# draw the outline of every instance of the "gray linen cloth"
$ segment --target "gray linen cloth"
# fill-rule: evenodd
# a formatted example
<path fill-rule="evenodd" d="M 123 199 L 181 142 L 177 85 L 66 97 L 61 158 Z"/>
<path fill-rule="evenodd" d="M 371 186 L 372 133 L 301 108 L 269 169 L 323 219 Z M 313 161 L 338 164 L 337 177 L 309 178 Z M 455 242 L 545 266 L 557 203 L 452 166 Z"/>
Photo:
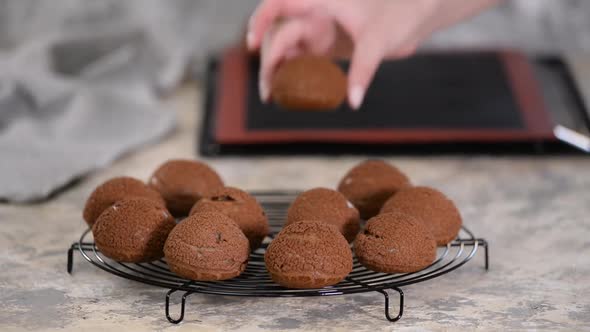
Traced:
<path fill-rule="evenodd" d="M 174 128 L 175 118 L 172 112 L 161 107 L 154 93 L 164 72 L 170 71 L 168 59 L 160 55 L 142 32 L 131 32 L 99 36 L 78 36 L 67 39 L 49 39 L 26 44 L 8 53 L 0 53 L 0 200 L 23 202 L 42 200 L 80 176 L 110 163 L 121 155 L 149 142 L 159 139 Z"/>

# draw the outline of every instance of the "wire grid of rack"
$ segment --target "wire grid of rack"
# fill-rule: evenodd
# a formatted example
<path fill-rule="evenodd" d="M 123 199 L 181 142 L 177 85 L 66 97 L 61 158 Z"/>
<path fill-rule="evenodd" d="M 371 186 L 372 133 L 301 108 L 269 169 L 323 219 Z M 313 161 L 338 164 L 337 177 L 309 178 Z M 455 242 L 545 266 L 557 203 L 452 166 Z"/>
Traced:
<path fill-rule="evenodd" d="M 271 297 L 295 297 L 330 296 L 368 292 L 377 292 L 385 296 L 385 318 L 393 323 L 402 317 L 404 304 L 404 294 L 400 287 L 429 280 L 450 272 L 462 266 L 475 256 L 481 246 L 484 250 L 485 270 L 489 269 L 488 242 L 481 238 L 476 238 L 472 232 L 463 227 L 458 238 L 446 246 L 438 249 L 437 258 L 430 266 L 418 272 L 401 274 L 388 274 L 371 271 L 363 266 L 354 258 L 353 271 L 342 281 L 335 285 L 318 289 L 290 289 L 282 287 L 271 280 L 264 263 L 264 253 L 269 242 L 281 229 L 286 218 L 287 208 L 296 196 L 297 192 L 260 192 L 254 194 L 265 210 L 269 219 L 271 233 L 260 248 L 251 253 L 246 270 L 238 277 L 226 281 L 208 282 L 183 279 L 170 271 L 164 259 L 148 263 L 128 263 L 116 262 L 102 255 L 90 239 L 91 233 L 89 229 L 84 232 L 78 241 L 72 244 L 68 251 L 67 271 L 71 274 L 73 266 L 73 252 L 78 251 L 86 261 L 103 270 L 117 276 L 151 285 L 169 289 L 165 298 L 165 313 L 168 320 L 175 324 L 180 323 L 184 318 L 187 297 L 195 293 L 210 294 L 226 296 Z M 181 298 L 180 312 L 178 318 L 173 318 L 170 312 L 171 303 L 170 298 L 174 292 L 184 292 Z M 399 296 L 399 305 L 397 315 L 390 314 L 388 289 L 397 292 Z"/>

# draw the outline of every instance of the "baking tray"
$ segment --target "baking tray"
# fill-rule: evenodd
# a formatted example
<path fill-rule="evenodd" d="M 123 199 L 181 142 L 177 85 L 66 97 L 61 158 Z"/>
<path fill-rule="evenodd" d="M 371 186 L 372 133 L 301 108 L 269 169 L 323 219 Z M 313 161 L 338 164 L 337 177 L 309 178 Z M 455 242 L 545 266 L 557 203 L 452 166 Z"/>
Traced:
<path fill-rule="evenodd" d="M 580 150 L 559 140 L 554 129 L 563 120 L 578 130 L 590 127 L 586 110 L 565 63 L 559 57 L 543 57 L 530 62 L 521 54 L 508 51 L 453 54 L 426 54 L 403 62 L 386 63 L 381 67 L 367 95 L 364 111 L 353 112 L 344 105 L 334 112 L 293 112 L 282 110 L 274 105 L 260 103 L 256 84 L 257 60 L 242 55 L 239 50 L 233 49 L 218 57 L 211 57 L 207 69 L 205 105 L 199 143 L 199 153 L 209 156 L 239 155 L 348 154 L 537 154 L 580 154 Z M 445 90 L 426 93 L 419 91 L 420 84 L 431 80 L 433 85 L 424 87 L 423 91 L 432 91 L 435 86 L 444 86 Z M 393 77 L 409 77 L 419 67 L 423 72 L 411 81 L 391 79 Z M 436 72 L 442 65 L 469 73 L 456 75 L 452 71 Z M 402 97 L 406 90 L 415 95 L 410 98 Z M 403 91 L 394 96 L 387 91 Z M 551 96 L 552 100 L 546 101 L 546 96 Z M 413 111 L 391 111 L 400 109 Z"/>

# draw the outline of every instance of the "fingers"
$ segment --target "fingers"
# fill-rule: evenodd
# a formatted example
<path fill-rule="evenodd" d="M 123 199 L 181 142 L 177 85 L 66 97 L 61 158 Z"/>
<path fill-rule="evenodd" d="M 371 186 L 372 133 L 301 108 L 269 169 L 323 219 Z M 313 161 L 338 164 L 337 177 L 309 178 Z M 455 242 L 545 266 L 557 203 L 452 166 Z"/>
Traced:
<path fill-rule="evenodd" d="M 395 53 L 392 58 L 396 59 L 405 58 L 409 57 L 415 54 L 417 49 L 417 42 L 408 42 L 407 44 L 402 47 L 399 48 Z"/>
<path fill-rule="evenodd" d="M 331 18 L 320 14 L 307 17 L 306 18 L 304 23 L 305 29 L 303 33 L 304 37 L 302 41 L 305 47 L 305 51 L 315 55 L 326 55 L 333 49 L 337 36 L 337 26 Z"/>
<path fill-rule="evenodd" d="M 303 21 L 294 19 L 276 25 L 266 34 L 261 53 L 261 63 L 259 77 L 259 86 L 260 96 L 263 101 L 268 101 L 270 93 L 270 85 L 271 77 L 278 63 L 286 56 L 292 57 L 298 55 L 298 45 L 304 37 L 305 31 L 305 26 Z"/>
<path fill-rule="evenodd" d="M 247 40 L 248 48 L 252 50 L 259 48 L 261 45 L 265 34 L 279 18 L 303 15 L 309 12 L 311 8 L 317 8 L 317 6 L 311 6 L 322 0 L 264 0 L 259 6 L 251 17 L 249 24 L 249 31 L 247 35 Z"/>
<path fill-rule="evenodd" d="M 380 63 L 384 56 L 385 50 L 381 39 L 377 36 L 373 34 L 364 34 L 357 42 L 354 49 L 348 76 L 348 97 L 351 108 L 358 110 L 362 103 L 367 89 Z"/>

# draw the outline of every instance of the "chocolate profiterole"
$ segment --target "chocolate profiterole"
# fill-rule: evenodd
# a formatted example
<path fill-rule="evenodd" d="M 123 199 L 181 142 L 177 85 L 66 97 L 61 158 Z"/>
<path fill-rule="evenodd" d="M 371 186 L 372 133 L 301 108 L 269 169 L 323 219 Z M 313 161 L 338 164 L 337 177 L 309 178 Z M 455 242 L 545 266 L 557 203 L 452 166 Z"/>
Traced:
<path fill-rule="evenodd" d="M 212 191 L 209 196 L 201 199 L 194 205 L 190 212 L 190 215 L 202 212 L 219 212 L 231 218 L 240 228 L 249 241 L 251 250 L 257 249 L 269 232 L 269 226 L 267 217 L 264 211 L 256 199 L 247 193 L 239 189 L 231 187 L 221 187 Z"/>
<path fill-rule="evenodd" d="M 203 281 L 210 281 L 230 279 L 239 275 L 245 270 L 250 251 L 248 240 L 233 220 L 221 213 L 213 212 L 204 212 L 194 214 L 186 218 L 174 228 L 166 241 L 164 251 L 167 263 L 171 271 L 184 278 Z"/>
<path fill-rule="evenodd" d="M 379 215 L 369 220 L 364 231 L 358 235 L 354 243 L 354 251 L 360 263 L 364 266 L 374 271 L 388 273 L 405 273 L 416 272 L 429 266 L 436 259 L 436 242 L 430 230 L 419 220 L 411 216 L 398 213 L 388 213 Z"/>
<path fill-rule="evenodd" d="M 103 212 L 96 221 L 92 229 L 96 246 L 104 255 L 117 261 L 138 263 L 143 262 L 148 262 L 164 257 L 163 249 L 167 236 L 175 226 L 175 220 L 162 204 L 155 204 L 153 200 L 142 198 L 127 198 L 119 201 Z"/>
<path fill-rule="evenodd" d="M 307 55 L 288 60 L 280 64 L 273 76 L 271 84 L 271 96 L 275 103 L 286 109 L 293 110 L 331 110 L 336 108 L 346 99 L 347 79 L 342 69 L 326 57 Z"/>
<path fill-rule="evenodd" d="M 453 202 L 442 193 L 435 189 L 427 187 L 413 187 L 401 190 L 388 200 L 382 208 L 381 213 L 396 212 L 402 213 L 413 216 L 422 221 L 430 229 L 434 236 L 438 245 L 445 245 L 455 239 L 459 232 L 462 224 L 462 219 L 459 211 Z"/>
<path fill-rule="evenodd" d="M 337 283 L 344 279 L 352 270 L 352 253 L 346 240 L 335 226 L 323 222 L 301 221 L 286 226 L 270 244 L 265 254 L 265 264 L 272 279 L 282 286 L 290 288 L 319 288 Z"/>
<path fill-rule="evenodd" d="M 204 163 L 192 160 L 182 160 L 178 159 L 168 161 L 163 164 L 154 172 L 149 181 L 149 186 L 158 191 L 163 197 L 170 212 L 177 217 L 186 216 L 194 204 L 201 198 L 208 195 L 215 189 L 223 186 L 223 182 L 219 175 L 210 167 Z"/>
<path fill-rule="evenodd" d="M 338 189 L 359 211 L 362 218 L 366 220 L 378 214 L 378 213 L 385 201 L 400 189 L 411 185 L 407 176 L 395 167 L 381 160 L 369 160 L 361 163 L 349 170 L 339 183 Z"/>
<path fill-rule="evenodd" d="M 352 242 L 359 231 L 360 227 L 360 219 L 358 210 L 339 192 L 325 188 L 316 188 L 306 191 L 298 196 L 289 208 L 287 216 L 287 225 L 304 220 L 315 220 L 334 225 L 344 236 L 348 242 Z"/>
<path fill-rule="evenodd" d="M 139 197 L 147 198 L 152 200 L 161 206 L 165 206 L 164 200 L 159 193 L 150 188 L 141 181 L 130 177 L 117 177 L 109 180 L 98 186 L 91 194 L 87 200 L 83 212 L 83 217 L 89 226 L 92 226 L 101 213 L 116 202 L 124 198 Z"/>

